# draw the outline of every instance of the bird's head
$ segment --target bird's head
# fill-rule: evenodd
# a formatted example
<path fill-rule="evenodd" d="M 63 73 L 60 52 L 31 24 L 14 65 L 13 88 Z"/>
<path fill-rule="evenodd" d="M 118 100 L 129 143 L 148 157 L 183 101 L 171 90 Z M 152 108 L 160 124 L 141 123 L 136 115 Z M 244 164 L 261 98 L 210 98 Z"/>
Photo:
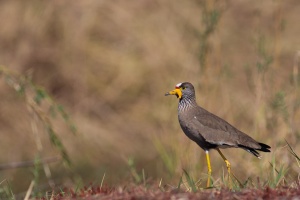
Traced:
<path fill-rule="evenodd" d="M 194 96 L 195 94 L 194 86 L 191 83 L 187 82 L 182 82 L 184 83 L 180 83 L 176 84 L 175 89 L 166 93 L 165 96 L 172 95 L 176 95 L 177 97 L 177 98 L 181 99 L 187 97 Z"/>

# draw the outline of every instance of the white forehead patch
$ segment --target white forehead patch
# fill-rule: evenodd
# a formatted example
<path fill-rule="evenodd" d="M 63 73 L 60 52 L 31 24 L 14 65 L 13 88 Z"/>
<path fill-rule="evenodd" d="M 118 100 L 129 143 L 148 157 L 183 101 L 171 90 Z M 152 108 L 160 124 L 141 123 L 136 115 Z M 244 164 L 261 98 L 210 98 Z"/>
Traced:
<path fill-rule="evenodd" d="M 175 88 L 181 88 L 179 87 L 183 84 L 181 83 L 179 83 L 177 84 L 176 84 Z"/>

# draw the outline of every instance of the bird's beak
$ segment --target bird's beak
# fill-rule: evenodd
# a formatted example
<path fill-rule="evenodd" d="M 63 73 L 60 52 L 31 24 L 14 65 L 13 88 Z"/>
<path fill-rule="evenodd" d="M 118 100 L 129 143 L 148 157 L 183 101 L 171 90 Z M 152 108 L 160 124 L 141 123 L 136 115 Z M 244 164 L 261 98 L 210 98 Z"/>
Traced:
<path fill-rule="evenodd" d="M 182 93 L 180 89 L 179 88 L 175 88 L 177 89 L 170 91 L 165 94 L 165 96 L 172 95 L 176 95 L 177 97 L 177 98 L 181 99 L 182 95 Z"/>

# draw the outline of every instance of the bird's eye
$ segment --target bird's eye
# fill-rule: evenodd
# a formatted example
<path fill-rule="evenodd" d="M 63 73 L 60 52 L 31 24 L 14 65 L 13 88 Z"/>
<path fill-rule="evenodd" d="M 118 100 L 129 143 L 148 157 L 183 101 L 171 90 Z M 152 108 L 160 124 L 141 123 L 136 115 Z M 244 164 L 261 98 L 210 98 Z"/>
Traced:
<path fill-rule="evenodd" d="M 182 87 L 182 90 L 185 90 L 186 88 L 187 87 Z"/>

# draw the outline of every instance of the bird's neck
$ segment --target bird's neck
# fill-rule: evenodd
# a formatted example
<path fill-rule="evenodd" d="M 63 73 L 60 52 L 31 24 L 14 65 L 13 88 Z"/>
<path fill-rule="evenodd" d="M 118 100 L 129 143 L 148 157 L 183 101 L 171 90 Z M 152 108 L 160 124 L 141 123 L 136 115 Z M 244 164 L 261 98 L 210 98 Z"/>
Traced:
<path fill-rule="evenodd" d="M 183 98 L 179 100 L 178 108 L 178 112 L 182 112 L 186 111 L 195 107 L 197 107 L 197 104 L 195 98 L 191 98 L 185 97 L 187 98 Z"/>

